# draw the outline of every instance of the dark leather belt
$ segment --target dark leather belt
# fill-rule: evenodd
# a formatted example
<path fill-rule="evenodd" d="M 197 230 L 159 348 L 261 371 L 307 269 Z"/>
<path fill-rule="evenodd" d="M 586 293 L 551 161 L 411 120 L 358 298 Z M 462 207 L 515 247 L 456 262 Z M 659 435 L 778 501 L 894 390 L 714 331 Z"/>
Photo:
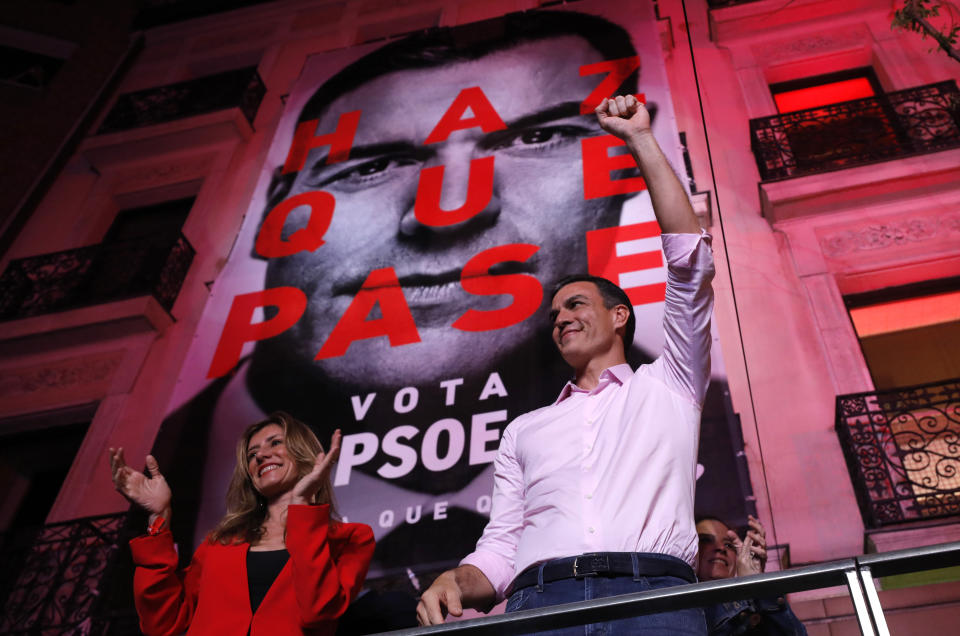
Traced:
<path fill-rule="evenodd" d="M 553 560 L 543 564 L 543 583 L 566 579 L 593 576 L 634 576 L 633 553 L 627 552 L 603 552 L 601 553 L 589 553 L 577 556 Z M 648 577 L 669 576 L 680 578 L 690 583 L 696 583 L 695 571 L 686 563 L 677 558 L 655 558 L 637 552 L 638 576 Z M 538 583 L 540 564 L 526 569 L 516 577 L 508 589 L 510 593 Z"/>

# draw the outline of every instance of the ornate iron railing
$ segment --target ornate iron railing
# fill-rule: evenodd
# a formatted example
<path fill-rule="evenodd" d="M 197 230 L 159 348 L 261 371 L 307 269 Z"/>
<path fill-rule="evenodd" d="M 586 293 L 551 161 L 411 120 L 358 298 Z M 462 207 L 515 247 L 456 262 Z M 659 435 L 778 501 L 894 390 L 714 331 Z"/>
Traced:
<path fill-rule="evenodd" d="M 116 625 L 136 626 L 133 608 L 119 611 L 112 607 L 106 593 L 112 582 L 127 513 L 79 519 L 45 526 L 33 530 L 7 534 L 0 539 L 0 560 L 4 565 L 4 575 L 0 580 L 0 634 L 96 634 L 117 633 Z"/>
<path fill-rule="evenodd" d="M 150 294 L 169 312 L 180 290 L 195 253 L 194 249 L 183 235 L 178 232 L 170 239 L 155 238 L 103 243 L 86 247 L 12 260 L 0 278 L 0 321 L 15 319 Z"/>
<path fill-rule="evenodd" d="M 906 521 L 936 518 L 960 513 L 960 378 L 950 381 L 891 391 L 838 396 L 836 406 L 836 426 L 866 526 L 873 528 Z"/>
<path fill-rule="evenodd" d="M 110 133 L 163 123 L 193 116 L 234 108 L 239 108 L 251 125 L 267 89 L 254 66 L 225 72 L 178 83 L 122 94 L 118 98 L 98 130 L 97 134 Z"/>
<path fill-rule="evenodd" d="M 752 149 L 763 181 L 773 181 L 960 147 L 960 94 L 955 80 L 951 80 L 882 95 L 751 120 L 750 127 Z"/>

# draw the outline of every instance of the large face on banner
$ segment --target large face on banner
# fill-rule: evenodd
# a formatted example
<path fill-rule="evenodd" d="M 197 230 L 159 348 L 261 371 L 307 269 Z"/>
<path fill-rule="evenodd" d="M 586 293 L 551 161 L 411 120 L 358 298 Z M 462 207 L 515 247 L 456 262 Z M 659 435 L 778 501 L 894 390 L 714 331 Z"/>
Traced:
<path fill-rule="evenodd" d="M 593 115 L 580 115 L 580 104 L 597 85 L 597 76 L 580 77 L 579 68 L 603 59 L 582 37 L 566 36 L 497 51 L 477 59 L 436 67 L 400 71 L 377 77 L 335 99 L 318 119 L 317 131 L 335 131 L 341 113 L 361 110 L 349 160 L 326 164 L 329 147 L 314 148 L 293 182 L 290 196 L 320 189 L 335 196 L 335 210 L 321 248 L 270 261 L 266 287 L 294 286 L 306 292 L 309 305 L 296 325 L 263 346 L 279 359 L 294 351 L 301 364 L 332 381 L 356 386 L 393 388 L 480 373 L 542 333 L 546 318 L 540 315 L 542 292 L 562 276 L 585 269 L 585 234 L 589 230 L 617 223 L 621 197 L 584 199 L 581 140 L 602 134 Z M 407 330 L 407 310 L 386 300 L 378 310 L 386 331 L 414 341 L 395 347 L 388 336 L 350 341 L 348 352 L 313 363 L 372 271 L 387 268 L 394 272 L 416 330 Z M 461 283 L 463 266 L 478 256 L 496 264 L 491 273 L 527 274 L 537 280 L 499 288 L 516 295 L 469 293 Z M 425 170 L 442 168 L 440 187 L 430 191 L 423 184 Z M 311 209 L 302 205 L 286 220 L 292 227 L 302 227 Z M 442 225 L 416 211 L 417 205 L 433 207 Z M 466 205 L 475 213 L 460 221 L 446 222 Z M 435 130 L 443 140 L 426 142 Z M 496 284 L 485 270 L 478 276 Z M 455 130 L 438 129 L 451 121 Z"/>

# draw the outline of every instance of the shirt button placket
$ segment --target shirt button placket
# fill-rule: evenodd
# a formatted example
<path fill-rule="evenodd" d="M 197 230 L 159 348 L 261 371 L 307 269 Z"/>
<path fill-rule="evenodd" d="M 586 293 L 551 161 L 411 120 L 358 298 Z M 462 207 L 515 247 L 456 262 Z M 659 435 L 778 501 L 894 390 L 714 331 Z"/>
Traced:
<path fill-rule="evenodd" d="M 585 418 L 585 425 L 582 431 L 582 457 L 581 466 L 584 472 L 588 470 L 592 467 L 590 453 L 593 448 L 593 441 L 592 443 L 595 420 L 591 415 L 587 414 Z"/>

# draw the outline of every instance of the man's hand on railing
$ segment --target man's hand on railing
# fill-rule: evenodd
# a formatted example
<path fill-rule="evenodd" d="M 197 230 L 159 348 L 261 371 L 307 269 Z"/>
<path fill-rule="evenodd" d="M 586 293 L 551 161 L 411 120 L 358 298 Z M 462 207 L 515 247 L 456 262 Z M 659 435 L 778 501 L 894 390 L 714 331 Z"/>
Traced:
<path fill-rule="evenodd" d="M 462 606 L 461 602 L 462 594 L 452 569 L 440 575 L 434 582 L 422 595 L 417 607 L 417 618 L 420 625 L 424 626 L 442 624 L 448 612 L 457 617 L 462 616 Z"/>
<path fill-rule="evenodd" d="M 417 607 L 417 617 L 419 624 L 423 626 L 443 624 L 447 614 L 458 617 L 462 616 L 464 607 L 489 611 L 495 601 L 495 590 L 481 570 L 472 565 L 462 565 L 440 575 L 422 595 Z"/>

